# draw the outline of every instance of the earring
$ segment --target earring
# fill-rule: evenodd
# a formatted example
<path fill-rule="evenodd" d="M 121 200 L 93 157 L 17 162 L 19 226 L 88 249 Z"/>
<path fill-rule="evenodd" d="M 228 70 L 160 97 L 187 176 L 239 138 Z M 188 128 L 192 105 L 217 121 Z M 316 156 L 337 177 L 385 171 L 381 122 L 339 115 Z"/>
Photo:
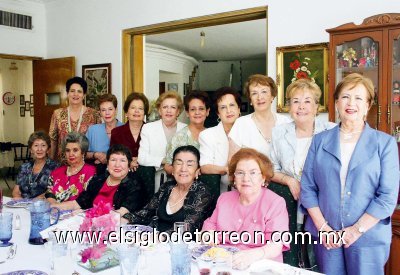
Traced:
<path fill-rule="evenodd" d="M 218 124 L 221 120 L 220 117 L 218 117 L 217 120 Z"/>
<path fill-rule="evenodd" d="M 199 176 L 197 174 L 196 179 L 197 181 Z"/>

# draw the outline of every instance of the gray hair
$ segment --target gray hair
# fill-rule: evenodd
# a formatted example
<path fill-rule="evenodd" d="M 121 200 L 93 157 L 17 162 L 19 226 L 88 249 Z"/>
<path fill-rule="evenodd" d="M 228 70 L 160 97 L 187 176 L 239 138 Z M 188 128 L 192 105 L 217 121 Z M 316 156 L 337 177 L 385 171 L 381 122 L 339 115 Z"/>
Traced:
<path fill-rule="evenodd" d="M 76 132 L 69 132 L 63 141 L 62 144 L 62 152 L 65 153 L 67 143 L 78 143 L 82 152 L 83 156 L 88 150 L 89 146 L 89 142 L 86 136 L 80 133 Z"/>

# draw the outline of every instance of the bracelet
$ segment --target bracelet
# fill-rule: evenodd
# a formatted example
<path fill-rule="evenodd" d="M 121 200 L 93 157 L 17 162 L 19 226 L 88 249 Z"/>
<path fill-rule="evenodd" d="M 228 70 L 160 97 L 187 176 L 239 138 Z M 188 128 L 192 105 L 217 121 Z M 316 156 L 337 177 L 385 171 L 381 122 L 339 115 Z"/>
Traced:
<path fill-rule="evenodd" d="M 327 224 L 328 226 L 328 221 L 325 220 L 325 221 L 320 228 L 319 231 L 322 231 Z"/>

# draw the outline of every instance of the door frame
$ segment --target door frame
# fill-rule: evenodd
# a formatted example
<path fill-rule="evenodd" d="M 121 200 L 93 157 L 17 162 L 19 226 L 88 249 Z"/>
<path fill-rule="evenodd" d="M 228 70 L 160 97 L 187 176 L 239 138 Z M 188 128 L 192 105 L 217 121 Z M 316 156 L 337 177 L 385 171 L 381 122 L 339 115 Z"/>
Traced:
<path fill-rule="evenodd" d="M 263 6 L 252 8 L 220 13 L 167 22 L 127 29 L 123 30 L 122 35 L 122 95 L 124 100 L 132 91 L 139 92 L 144 92 L 144 36 L 146 35 L 163 33 L 183 30 L 227 24 L 268 18 L 268 6 Z M 268 24 L 266 19 L 266 49 L 266 53 L 268 48 Z M 266 71 L 268 74 L 268 54 L 266 54 Z"/>

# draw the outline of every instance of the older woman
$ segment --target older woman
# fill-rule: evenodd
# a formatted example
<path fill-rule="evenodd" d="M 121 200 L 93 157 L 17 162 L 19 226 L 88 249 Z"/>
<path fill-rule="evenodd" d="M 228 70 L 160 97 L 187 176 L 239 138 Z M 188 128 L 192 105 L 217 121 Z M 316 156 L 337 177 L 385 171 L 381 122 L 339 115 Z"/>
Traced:
<path fill-rule="evenodd" d="M 98 103 L 100 111 L 100 114 L 104 123 L 100 124 L 91 125 L 87 131 L 86 136 L 89 141 L 89 150 L 85 158 L 94 163 L 100 172 L 104 172 L 105 166 L 107 161 L 106 158 L 106 152 L 108 151 L 110 144 L 111 131 L 116 127 L 123 125 L 121 122 L 116 119 L 117 109 L 117 99 L 115 95 L 109 94 L 103 94 L 98 97 Z"/>
<path fill-rule="evenodd" d="M 180 221 L 188 223 L 191 232 L 201 228 L 203 222 L 210 214 L 212 210 L 211 207 L 213 199 L 211 194 L 206 185 L 201 182 L 196 180 L 200 170 L 199 166 L 200 152 L 193 146 L 190 145 L 177 148 L 173 155 L 173 172 L 174 180 L 167 182 L 161 186 L 158 192 L 154 195 L 149 203 L 141 210 L 126 214 L 122 217 L 134 224 L 150 224 L 154 216 L 158 216 L 157 229 L 163 232 L 172 232 L 174 223 Z"/>
<path fill-rule="evenodd" d="M 147 198 L 150 199 L 158 189 L 161 175 L 164 171 L 165 158 L 167 145 L 174 135 L 178 131 L 185 127 L 185 125 L 177 120 L 182 110 L 182 100 L 178 93 L 172 91 L 168 91 L 159 96 L 156 102 L 156 107 L 161 117 L 161 119 L 144 125 L 141 134 L 141 140 L 139 149 L 138 160 L 139 164 L 142 168 L 138 173 L 147 175 L 141 175 L 142 178 L 146 178 Z M 153 173 L 157 171 L 155 175 Z"/>
<path fill-rule="evenodd" d="M 256 74 L 249 77 L 245 85 L 245 91 L 250 103 L 254 108 L 254 113 L 238 118 L 232 128 L 229 134 L 230 142 L 230 150 L 229 155 L 231 156 L 241 148 L 246 147 L 256 149 L 268 157 L 270 151 L 272 132 L 272 128 L 285 123 L 290 122 L 290 119 L 282 115 L 271 112 L 271 105 L 277 93 L 277 88 L 272 78 L 260 74 Z"/>
<path fill-rule="evenodd" d="M 241 102 L 240 95 L 235 90 L 230 87 L 224 87 L 217 90 L 215 94 L 215 99 L 214 103 L 216 107 L 218 117 L 220 121 L 217 126 L 206 129 L 199 134 L 199 138 L 201 159 L 200 165 L 202 174 L 218 174 L 223 176 L 221 179 L 221 186 L 217 185 L 218 193 L 226 191 L 229 183 L 228 174 L 228 160 L 229 146 L 228 135 L 235 121 L 240 115 L 240 110 Z"/>
<path fill-rule="evenodd" d="M 172 157 L 174 150 L 180 146 L 188 145 L 192 145 L 198 149 L 199 149 L 200 145 L 199 140 L 198 142 L 200 132 L 205 130 L 204 123 L 209 113 L 210 109 L 210 104 L 208 94 L 204 92 L 200 91 L 193 91 L 184 97 L 184 105 L 187 117 L 189 118 L 189 125 L 176 133 L 172 138 L 167 147 L 167 150 L 165 160 L 166 163 L 164 168 L 167 173 L 171 174 L 173 170 L 172 163 L 173 159 Z"/>
<path fill-rule="evenodd" d="M 42 197 L 46 191 L 48 186 L 48 181 L 50 174 L 58 165 L 58 164 L 49 158 L 48 155 L 51 144 L 50 138 L 47 133 L 40 131 L 36 131 L 30 135 L 28 142 L 28 147 L 31 153 L 33 161 L 21 164 L 16 180 L 16 184 L 13 190 L 12 195 L 14 199 Z"/>
<path fill-rule="evenodd" d="M 316 117 L 318 110 L 321 91 L 318 85 L 307 79 L 301 79 L 294 82 L 287 87 L 286 96 L 290 104 L 289 112 L 294 122 L 280 125 L 274 128 L 272 132 L 272 145 L 270 154 L 271 160 L 274 165 L 274 175 L 272 178 L 273 183 L 269 184 L 269 188 L 285 199 L 289 215 L 289 227 L 293 237 L 296 230 L 301 227 L 296 224 L 303 224 L 303 217 L 302 213 L 297 211 L 298 207 L 297 201 L 300 195 L 300 180 L 304 164 L 313 136 L 320 132 L 334 127 L 335 123 L 317 121 Z M 297 246 L 292 245 L 290 251 L 284 253 L 284 262 L 297 267 L 300 263 L 298 258 L 299 252 Z"/>
<path fill-rule="evenodd" d="M 141 139 L 141 131 L 144 124 L 145 116 L 147 116 L 149 109 L 149 103 L 147 97 L 143 93 L 139 93 L 133 92 L 126 99 L 124 105 L 124 109 L 125 115 L 128 120 L 128 122 L 123 125 L 112 130 L 111 135 L 111 140 L 110 145 L 118 144 L 122 144 L 126 146 L 130 149 L 133 159 L 133 160 L 130 164 L 130 169 L 136 170 L 138 166 L 138 162 L 137 160 L 139 151 L 139 147 Z"/>
<path fill-rule="evenodd" d="M 93 124 L 101 123 L 101 119 L 99 113 L 94 109 L 84 106 L 83 102 L 87 91 L 87 84 L 85 80 L 79 77 L 70 78 L 66 83 L 66 88 L 68 100 L 68 107 L 55 110 L 52 116 L 49 130 L 49 134 L 51 139 L 51 152 L 50 156 L 52 159 L 63 160 L 61 145 L 62 142 L 68 133 L 73 131 L 85 134 L 89 126 Z"/>
<path fill-rule="evenodd" d="M 71 200 L 75 200 L 80 193 L 87 188 L 88 183 L 96 172 L 95 167 L 85 163 L 84 158 L 89 146 L 86 136 L 76 132 L 70 132 L 66 137 L 62 144 L 62 151 L 65 155 L 67 164 L 55 169 L 51 174 L 49 180 L 49 186 L 45 196 L 50 203 L 61 202 Z"/>
<path fill-rule="evenodd" d="M 315 239 L 321 231 L 330 231 L 337 230 L 343 232 L 344 243 L 334 240 L 335 234 L 330 235 L 314 246 L 320 271 L 326 274 L 384 274 L 384 265 L 388 258 L 391 239 L 391 216 L 396 205 L 397 195 L 399 184 L 399 167 L 397 146 L 394 138 L 384 133 L 369 127 L 365 120 L 374 98 L 374 88 L 371 80 L 359 74 L 349 74 L 337 86 L 334 93 L 335 103 L 341 122 L 339 126 L 316 135 L 311 144 L 301 179 L 301 190 L 300 197 L 302 206 L 307 209 L 308 215 L 312 218 L 306 220 L 306 228 Z"/>
<path fill-rule="evenodd" d="M 272 177 L 273 173 L 272 164 L 266 156 L 253 149 L 247 148 L 242 148 L 232 158 L 229 164 L 229 174 L 234 177 L 234 186 L 236 190 L 221 194 L 218 200 L 216 208 L 211 217 L 204 222 L 203 231 L 234 232 L 241 233 L 246 232 L 251 235 L 246 244 L 240 242 L 236 245 L 234 240 L 231 241 L 229 237 L 225 238 L 225 244 L 234 245 L 238 247 L 241 251 L 234 254 L 233 261 L 233 266 L 239 269 L 245 269 L 252 263 L 258 260 L 265 259 L 271 259 L 282 262 L 282 251 L 287 250 L 289 245 L 283 243 L 279 236 L 273 236 L 272 233 L 277 234 L 288 230 L 288 216 L 284 199 L 264 187 Z M 256 232 L 263 232 L 263 238 L 258 235 L 256 240 L 254 237 Z M 217 244 L 222 242 L 222 234 L 218 234 Z M 266 241 L 271 241 L 273 237 L 274 241 L 269 243 Z"/>
<path fill-rule="evenodd" d="M 117 210 L 122 216 L 126 213 L 140 209 L 142 206 L 142 187 L 135 174 L 129 172 L 129 165 L 132 161 L 132 157 L 129 149 L 123 145 L 116 144 L 111 146 L 107 152 L 107 173 L 93 177 L 89 183 L 88 188 L 84 191 L 80 193 L 76 200 L 68 201 L 52 205 L 64 209 L 70 209 L 74 210 L 79 209 L 87 209 L 92 207 L 100 202 L 112 204 L 115 210 Z"/>

